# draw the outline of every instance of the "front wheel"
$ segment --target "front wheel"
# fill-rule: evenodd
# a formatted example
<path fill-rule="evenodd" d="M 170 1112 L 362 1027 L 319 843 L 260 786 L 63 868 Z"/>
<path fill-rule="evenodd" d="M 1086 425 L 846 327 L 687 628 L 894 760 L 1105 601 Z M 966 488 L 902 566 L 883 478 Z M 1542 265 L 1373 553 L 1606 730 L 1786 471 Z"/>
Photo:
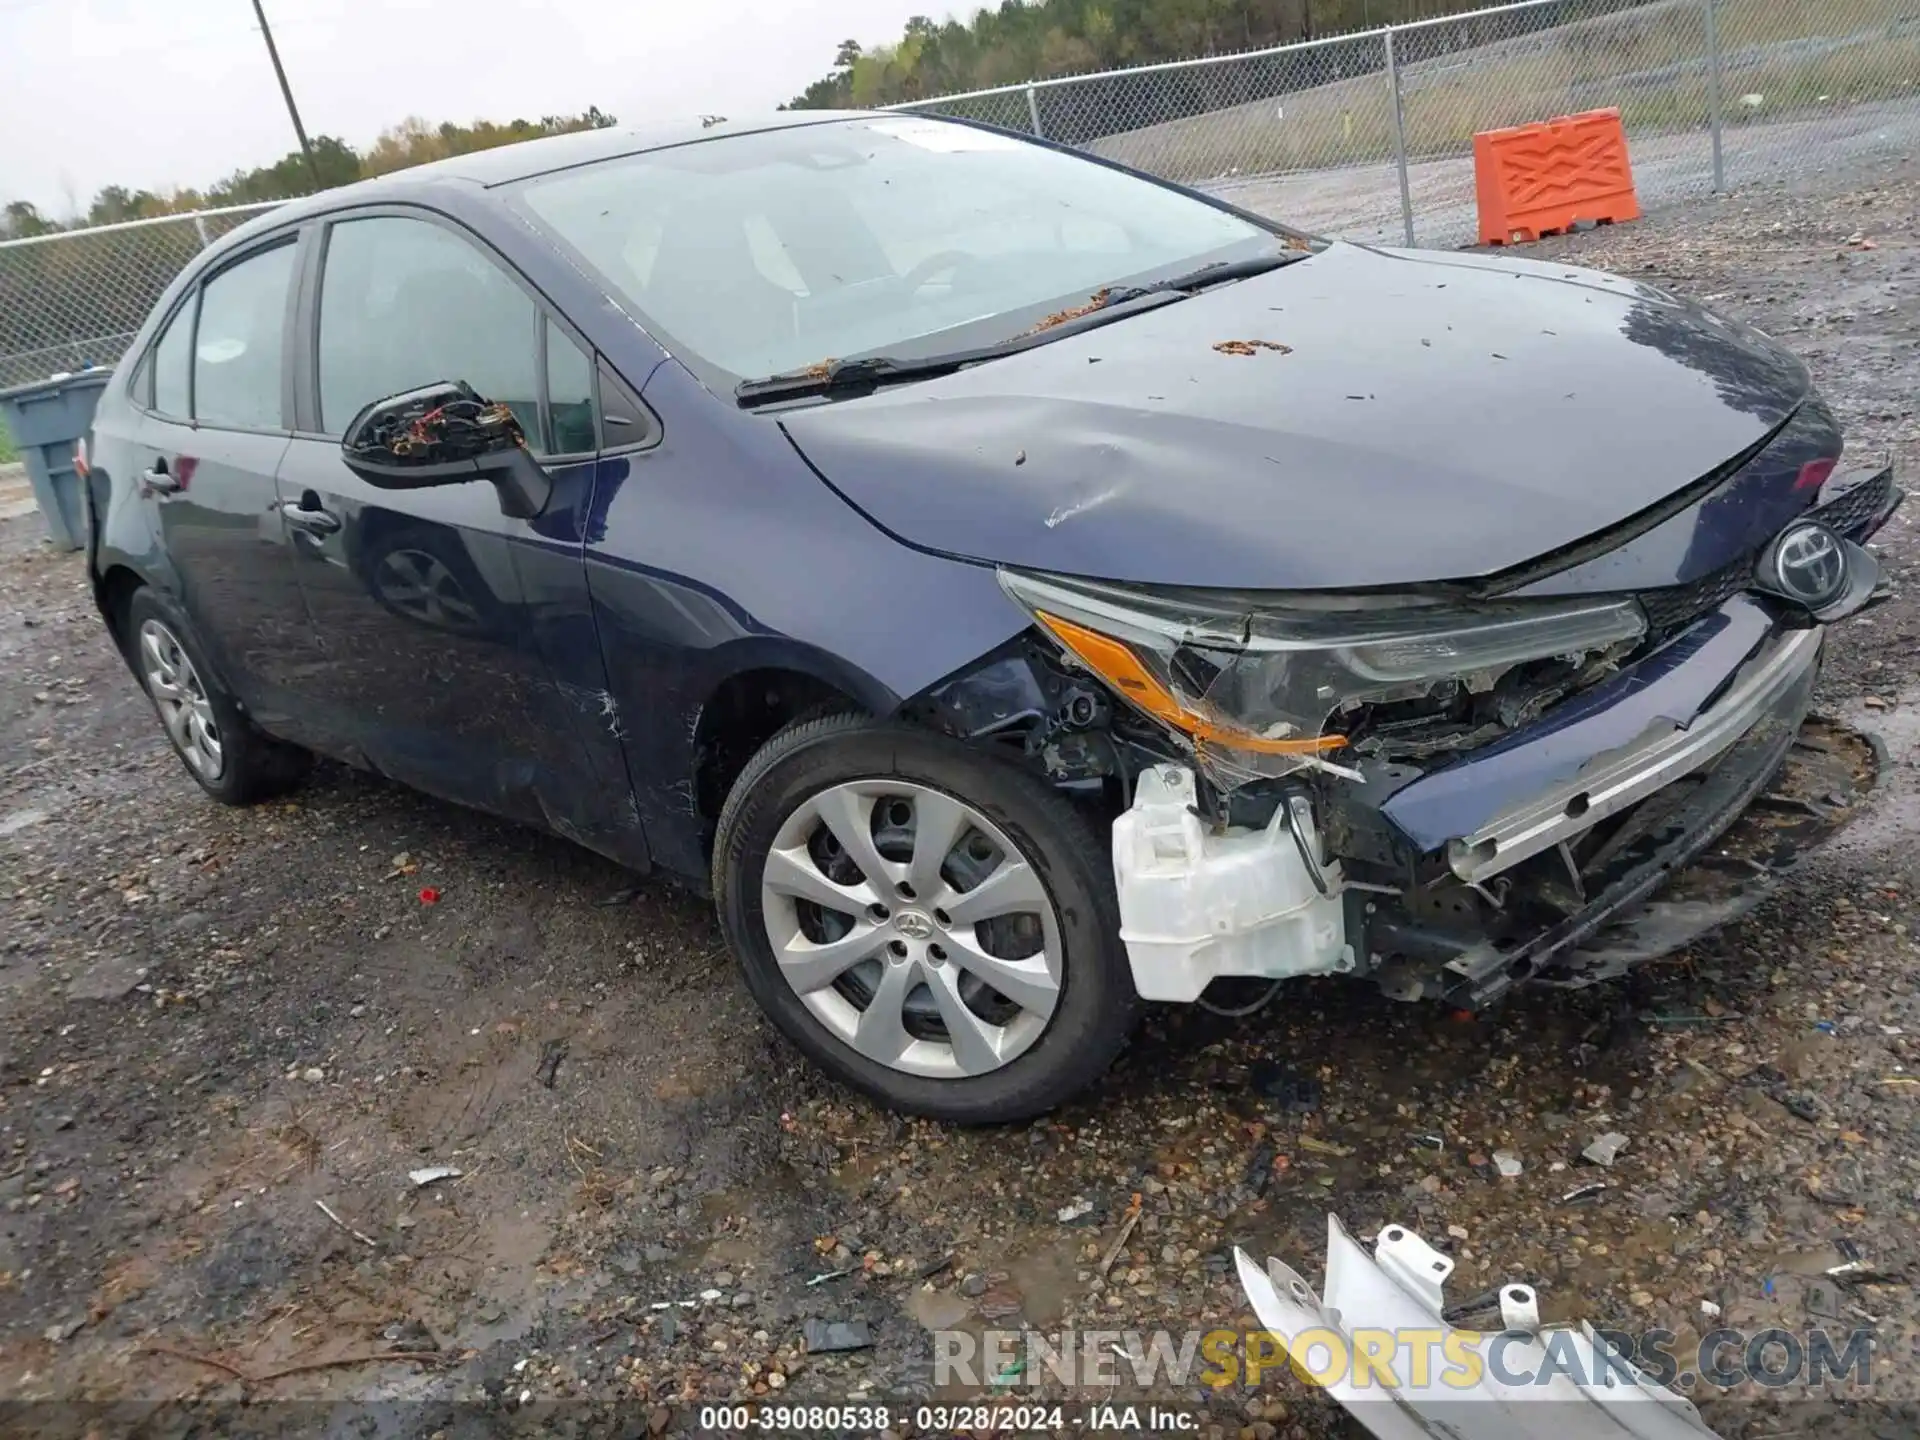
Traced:
<path fill-rule="evenodd" d="M 1088 817 L 1043 782 L 1008 763 L 928 732 L 853 716 L 837 716 L 796 724 L 767 744 L 737 781 L 721 814 L 715 848 L 714 885 L 722 926 L 754 996 L 782 1031 L 823 1068 L 895 1109 L 965 1124 L 1015 1120 L 1053 1108 L 1103 1074 L 1130 1032 L 1136 1001 L 1123 949 L 1107 848 Z"/>

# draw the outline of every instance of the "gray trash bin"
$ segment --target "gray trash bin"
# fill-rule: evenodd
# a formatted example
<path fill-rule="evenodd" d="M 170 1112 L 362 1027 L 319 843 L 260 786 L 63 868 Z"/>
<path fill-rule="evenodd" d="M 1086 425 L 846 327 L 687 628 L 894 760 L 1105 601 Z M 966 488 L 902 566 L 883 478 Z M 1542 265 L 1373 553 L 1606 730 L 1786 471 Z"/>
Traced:
<path fill-rule="evenodd" d="M 52 541 L 65 549 L 82 549 L 86 535 L 86 510 L 74 461 L 75 443 L 88 432 L 98 399 L 112 371 L 98 368 L 0 391 L 0 417 L 15 442 Z"/>

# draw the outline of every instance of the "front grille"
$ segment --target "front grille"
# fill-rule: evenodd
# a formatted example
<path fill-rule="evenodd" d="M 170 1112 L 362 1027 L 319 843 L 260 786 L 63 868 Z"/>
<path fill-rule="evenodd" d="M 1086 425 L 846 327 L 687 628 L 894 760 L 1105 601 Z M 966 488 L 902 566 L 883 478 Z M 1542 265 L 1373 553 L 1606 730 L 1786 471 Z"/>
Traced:
<path fill-rule="evenodd" d="M 1893 487 L 1892 471 L 1890 467 L 1851 488 L 1833 500 L 1808 512 L 1807 518 L 1821 522 L 1836 532 L 1851 539 L 1859 540 L 1862 532 L 1892 500 Z"/>
<path fill-rule="evenodd" d="M 1753 578 L 1754 556 L 1748 554 L 1688 584 L 1640 592 L 1637 597 L 1647 617 L 1650 639 L 1659 642 L 1680 632 L 1702 617 L 1716 610 L 1736 594 L 1750 586 Z"/>

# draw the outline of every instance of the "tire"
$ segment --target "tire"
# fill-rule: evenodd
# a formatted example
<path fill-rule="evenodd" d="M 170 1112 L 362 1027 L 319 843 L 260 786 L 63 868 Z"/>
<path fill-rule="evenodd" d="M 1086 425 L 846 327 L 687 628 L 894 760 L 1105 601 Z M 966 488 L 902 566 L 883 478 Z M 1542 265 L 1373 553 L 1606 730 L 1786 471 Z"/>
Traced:
<path fill-rule="evenodd" d="M 924 730 L 845 714 L 794 723 L 759 751 L 734 784 L 718 822 L 712 879 L 720 923 L 750 991 L 774 1023 L 823 1070 L 895 1110 L 964 1125 L 1014 1121 L 1053 1109 L 1101 1077 L 1130 1035 L 1138 1004 L 1122 943 L 1108 845 L 1084 813 L 1040 780 L 996 757 Z M 795 898 L 819 875 L 853 896 L 878 895 L 886 916 Z M 865 827 L 869 867 L 853 859 L 858 830 Z M 863 878 L 874 863 L 883 866 L 880 884 Z M 864 954 L 852 970 L 835 969 L 854 952 Z M 924 825 L 931 866 L 917 848 Z"/>
<path fill-rule="evenodd" d="M 150 698 L 170 742 L 189 775 L 212 797 L 228 805 L 243 806 L 286 790 L 303 778 L 312 761 L 308 752 L 263 734 L 245 715 L 207 656 L 207 651 L 181 607 L 164 595 L 143 585 L 128 600 L 122 633 L 129 660 Z M 210 755 L 206 742 L 210 739 L 217 756 Z"/>

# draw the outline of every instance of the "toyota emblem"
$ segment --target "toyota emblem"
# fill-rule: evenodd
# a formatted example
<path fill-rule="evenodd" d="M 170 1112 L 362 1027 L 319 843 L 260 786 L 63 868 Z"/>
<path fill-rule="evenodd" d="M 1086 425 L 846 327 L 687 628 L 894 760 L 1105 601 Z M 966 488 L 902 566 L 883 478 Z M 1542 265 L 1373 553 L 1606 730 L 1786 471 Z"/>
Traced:
<path fill-rule="evenodd" d="M 1834 600 L 1845 589 L 1847 574 L 1846 556 L 1838 538 L 1822 524 L 1801 523 L 1783 532 L 1776 544 L 1773 560 L 1774 577 L 1781 593 L 1810 609 L 1818 609 Z"/>

